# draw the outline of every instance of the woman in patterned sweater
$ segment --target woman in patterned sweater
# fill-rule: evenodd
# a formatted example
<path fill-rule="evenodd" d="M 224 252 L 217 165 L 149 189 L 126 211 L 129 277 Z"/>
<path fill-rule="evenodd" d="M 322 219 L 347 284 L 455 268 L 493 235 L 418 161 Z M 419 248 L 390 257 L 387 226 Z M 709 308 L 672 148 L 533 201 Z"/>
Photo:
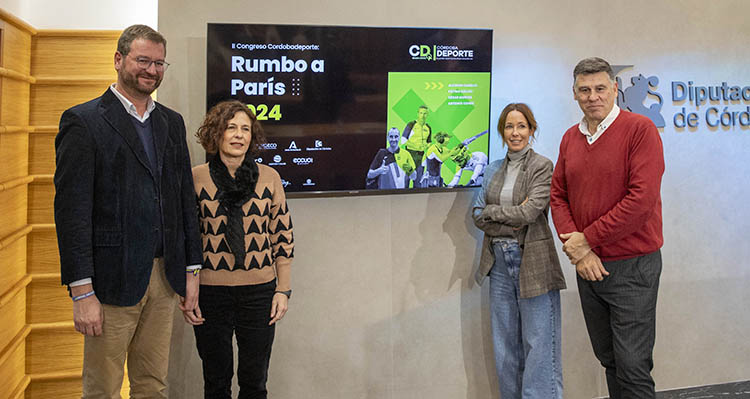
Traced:
<path fill-rule="evenodd" d="M 206 151 L 215 155 L 209 163 L 193 167 L 193 177 L 198 198 L 203 257 L 200 281 L 199 310 L 195 311 L 200 324 L 194 325 L 197 348 L 203 364 L 205 398 L 230 398 L 233 373 L 233 355 L 232 336 L 236 335 L 239 353 L 238 378 L 241 398 L 267 398 L 266 381 L 275 324 L 286 314 L 290 292 L 290 267 L 293 256 L 292 224 L 279 174 L 269 166 L 256 164 L 254 158 L 266 138 L 254 114 L 240 101 L 225 101 L 216 105 L 209 111 L 196 135 Z"/>

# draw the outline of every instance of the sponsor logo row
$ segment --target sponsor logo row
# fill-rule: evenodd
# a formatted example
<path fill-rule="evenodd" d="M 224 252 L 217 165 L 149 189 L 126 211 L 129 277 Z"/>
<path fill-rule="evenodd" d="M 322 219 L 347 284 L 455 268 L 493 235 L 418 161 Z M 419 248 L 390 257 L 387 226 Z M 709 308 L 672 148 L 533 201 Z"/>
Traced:
<path fill-rule="evenodd" d="M 262 157 L 262 156 L 255 159 L 256 162 L 262 164 L 266 164 L 270 166 L 286 166 L 288 158 L 285 158 L 278 154 L 277 154 L 268 159 Z M 309 165 L 314 163 L 314 157 L 293 157 L 289 162 L 289 163 L 300 166 Z"/>
<path fill-rule="evenodd" d="M 301 148 L 302 146 L 297 144 L 295 140 L 291 141 L 288 147 L 284 148 L 284 152 L 298 152 L 303 150 L 310 151 L 330 151 L 332 148 L 325 145 L 323 141 L 315 138 L 313 145 L 314 146 L 310 146 Z M 279 150 L 279 145 L 275 142 L 270 142 L 262 145 L 261 147 L 266 150 Z"/>
<path fill-rule="evenodd" d="M 308 178 L 301 182 L 301 185 L 302 186 L 307 187 L 311 187 L 316 186 L 316 183 L 310 178 Z M 285 189 L 291 185 L 293 185 L 293 183 L 287 180 L 282 178 L 281 180 L 282 184 Z M 294 184 L 296 185 L 300 185 L 300 184 Z"/>

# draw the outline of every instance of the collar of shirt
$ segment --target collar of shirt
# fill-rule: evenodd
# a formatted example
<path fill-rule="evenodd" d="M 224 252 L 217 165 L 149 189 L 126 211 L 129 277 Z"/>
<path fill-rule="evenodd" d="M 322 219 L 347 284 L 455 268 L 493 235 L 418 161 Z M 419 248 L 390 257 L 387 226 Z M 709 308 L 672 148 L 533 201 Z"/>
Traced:
<path fill-rule="evenodd" d="M 155 103 L 151 97 L 149 96 L 147 105 L 146 110 L 142 116 L 139 115 L 134 104 L 130 101 L 124 96 L 116 89 L 116 83 L 113 83 L 110 87 L 111 90 L 120 101 L 128 113 L 141 123 L 145 122 L 149 118 L 150 114 L 155 108 Z"/>
<path fill-rule="evenodd" d="M 588 144 L 593 144 L 607 129 L 612 123 L 616 119 L 620 112 L 620 108 L 615 104 L 610 112 L 598 126 L 596 132 L 592 135 L 588 130 L 588 124 L 584 116 L 579 124 L 579 129 L 582 134 L 586 137 Z"/>

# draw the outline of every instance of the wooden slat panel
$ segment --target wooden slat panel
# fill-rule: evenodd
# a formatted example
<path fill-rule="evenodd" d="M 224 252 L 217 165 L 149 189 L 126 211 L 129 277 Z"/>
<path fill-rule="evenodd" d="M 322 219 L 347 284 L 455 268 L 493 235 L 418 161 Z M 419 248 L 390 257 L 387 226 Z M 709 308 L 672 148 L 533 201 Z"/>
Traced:
<path fill-rule="evenodd" d="M 83 337 L 71 326 L 63 329 L 33 330 L 26 341 L 26 373 L 35 374 L 59 372 L 80 372 L 83 353 Z"/>
<path fill-rule="evenodd" d="M 90 100 L 101 95 L 107 90 L 107 85 L 95 84 L 97 85 L 38 85 L 32 85 L 31 94 L 29 125 L 58 125 L 62 113 L 67 109 L 73 106 Z"/>
<path fill-rule="evenodd" d="M 20 399 L 25 398 L 25 391 L 28 386 L 30 382 L 30 378 L 27 374 L 18 385 L 13 393 L 11 393 L 10 399 Z"/>
<path fill-rule="evenodd" d="M 87 77 L 94 76 L 111 77 L 113 82 L 116 78 L 116 73 L 114 69 L 114 55 L 117 45 L 117 33 L 108 37 L 92 37 L 85 32 L 81 32 L 84 36 L 72 36 L 66 37 L 39 35 L 35 37 L 31 48 L 32 70 L 32 75 L 38 78 L 42 78 L 50 76 L 58 76 L 63 73 L 67 76 Z"/>
<path fill-rule="evenodd" d="M 59 256 L 56 233 L 54 229 L 41 231 L 34 229 L 28 237 L 27 248 L 28 272 L 33 274 L 46 273 L 60 273 Z"/>
<path fill-rule="evenodd" d="M 45 134 L 35 134 L 29 135 L 29 162 L 28 166 L 29 170 L 29 174 L 53 174 L 55 169 L 55 151 L 54 142 L 56 134 Z"/>
<path fill-rule="evenodd" d="M 27 23 L 14 15 L 7 12 L 0 7 L 0 21 L 10 24 L 14 25 L 18 28 L 32 35 L 36 34 L 37 30 Z"/>
<path fill-rule="evenodd" d="M 26 321 L 26 285 L 30 282 L 26 272 L 26 236 L 31 228 L 27 225 L 28 157 L 28 139 L 30 84 L 34 79 L 30 76 L 30 59 L 31 37 L 35 32 L 29 25 L 0 9 L 0 26 L 2 30 L 2 43 L 0 47 L 0 66 L 2 73 L 0 80 L 0 126 L 8 127 L 0 134 L 0 184 L 4 185 L 0 193 L 0 246 L 0 316 L 2 320 L 0 327 L 0 397 L 13 399 L 22 397 L 29 380 L 25 373 L 26 338 L 29 331 Z"/>
<path fill-rule="evenodd" d="M 64 398 L 73 398 L 77 399 L 81 397 L 82 391 L 81 371 L 73 373 L 57 373 L 37 375 L 32 375 L 32 381 L 26 393 L 25 398 L 29 399 Z M 127 375 L 127 369 L 126 369 L 120 394 L 122 398 L 129 398 L 129 381 Z"/>
<path fill-rule="evenodd" d="M 0 184 L 0 191 L 4 191 L 16 187 L 28 184 L 34 180 L 34 177 L 26 175 L 28 176 L 23 176 L 14 178 L 6 181 Z"/>
<path fill-rule="evenodd" d="M 56 125 L 39 125 L 32 127 L 33 131 L 29 132 L 31 133 L 38 134 L 57 134 L 58 130 L 58 124 L 54 124 Z"/>
<path fill-rule="evenodd" d="M 21 185 L 0 192 L 0 215 L 2 215 L 2 223 L 0 223 L 0 239 L 4 239 L 11 234 L 26 226 L 27 189 L 27 185 Z"/>
<path fill-rule="evenodd" d="M 115 41 L 119 38 L 122 31 L 116 30 L 83 30 L 61 29 L 45 29 L 38 31 L 35 35 L 36 38 L 45 37 L 76 38 L 77 37 L 103 38 Z"/>
<path fill-rule="evenodd" d="M 18 126 L 0 125 L 0 134 L 9 133 L 22 133 L 31 132 L 35 129 L 34 128 L 29 126 Z"/>
<path fill-rule="evenodd" d="M 33 380 L 26 391 L 25 399 L 41 399 L 45 398 L 66 399 L 80 399 L 82 392 L 81 379 L 80 376 L 74 378 L 50 380 L 43 380 L 39 381 Z"/>
<path fill-rule="evenodd" d="M 7 292 L 11 289 L 11 287 L 25 275 L 25 271 L 27 239 L 20 239 L 13 242 L 7 247 L 0 249 L 0 294 Z"/>
<path fill-rule="evenodd" d="M 21 73 L 11 69 L 0 67 L 0 76 L 10 78 L 15 80 L 19 80 L 24 81 L 28 83 L 35 83 L 36 79 L 32 76 Z"/>
<path fill-rule="evenodd" d="M 32 324 L 36 323 L 65 322 L 73 320 L 72 311 L 72 304 L 65 287 L 61 285 L 59 278 L 41 280 L 33 279 L 28 288 L 27 294 L 28 298 L 27 321 Z"/>
<path fill-rule="evenodd" d="M 72 76 L 46 77 L 38 78 L 34 78 L 36 83 L 43 85 L 97 85 L 108 86 L 116 80 L 116 75 L 112 76 L 109 75 L 105 76 L 95 76 L 91 75 L 86 77 Z"/>
<path fill-rule="evenodd" d="M 8 398 L 15 391 L 17 387 L 23 380 L 25 376 L 24 370 L 25 354 L 26 349 L 24 340 L 19 340 L 14 343 L 15 347 L 10 349 L 10 351 L 0 364 L 0 398 Z"/>
<path fill-rule="evenodd" d="M 26 290 L 20 289 L 13 295 L 5 305 L 0 306 L 0 314 L 3 315 L 3 326 L 0 330 L 0 352 L 3 352 L 8 347 L 15 336 L 22 330 L 26 323 Z"/>
<path fill-rule="evenodd" d="M 4 133 L 0 135 L 0 159 L 2 163 L 0 167 L 0 183 L 5 183 L 13 179 L 28 175 L 28 142 L 29 136 L 25 131 L 20 133 Z"/>
<path fill-rule="evenodd" d="M 16 241 L 22 239 L 26 239 L 26 236 L 32 231 L 32 225 L 26 224 L 9 235 L 4 237 L 5 238 L 0 239 L 0 249 L 8 247 Z"/>
<path fill-rule="evenodd" d="M 55 190 L 52 182 L 37 182 L 35 181 L 29 185 L 28 198 L 28 217 L 29 223 L 54 223 L 54 216 L 53 203 Z"/>
<path fill-rule="evenodd" d="M 0 125 L 21 126 L 29 125 L 29 109 L 30 85 L 28 82 L 2 77 L 0 84 L 0 92 L 2 99 L 0 106 Z"/>
<path fill-rule="evenodd" d="M 15 26 L 7 24 L 6 23 L 3 31 L 2 62 L 2 67 L 18 72 L 25 75 L 30 75 L 31 39 L 31 33 L 21 30 Z"/>

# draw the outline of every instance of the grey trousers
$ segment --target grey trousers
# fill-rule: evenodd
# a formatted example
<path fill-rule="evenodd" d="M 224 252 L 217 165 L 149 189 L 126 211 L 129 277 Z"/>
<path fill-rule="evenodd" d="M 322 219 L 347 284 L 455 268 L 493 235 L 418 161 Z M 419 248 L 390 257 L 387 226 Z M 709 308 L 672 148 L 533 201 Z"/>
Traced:
<path fill-rule="evenodd" d="M 577 279 L 580 298 L 588 332 L 595 355 L 605 369 L 610 399 L 644 399 L 655 398 L 654 382 L 651 373 L 653 366 L 653 349 L 655 340 L 657 295 L 662 265 L 661 252 L 658 250 L 650 254 L 628 259 L 603 263 L 604 268 L 611 274 L 602 281 L 585 281 L 579 275 Z"/>

